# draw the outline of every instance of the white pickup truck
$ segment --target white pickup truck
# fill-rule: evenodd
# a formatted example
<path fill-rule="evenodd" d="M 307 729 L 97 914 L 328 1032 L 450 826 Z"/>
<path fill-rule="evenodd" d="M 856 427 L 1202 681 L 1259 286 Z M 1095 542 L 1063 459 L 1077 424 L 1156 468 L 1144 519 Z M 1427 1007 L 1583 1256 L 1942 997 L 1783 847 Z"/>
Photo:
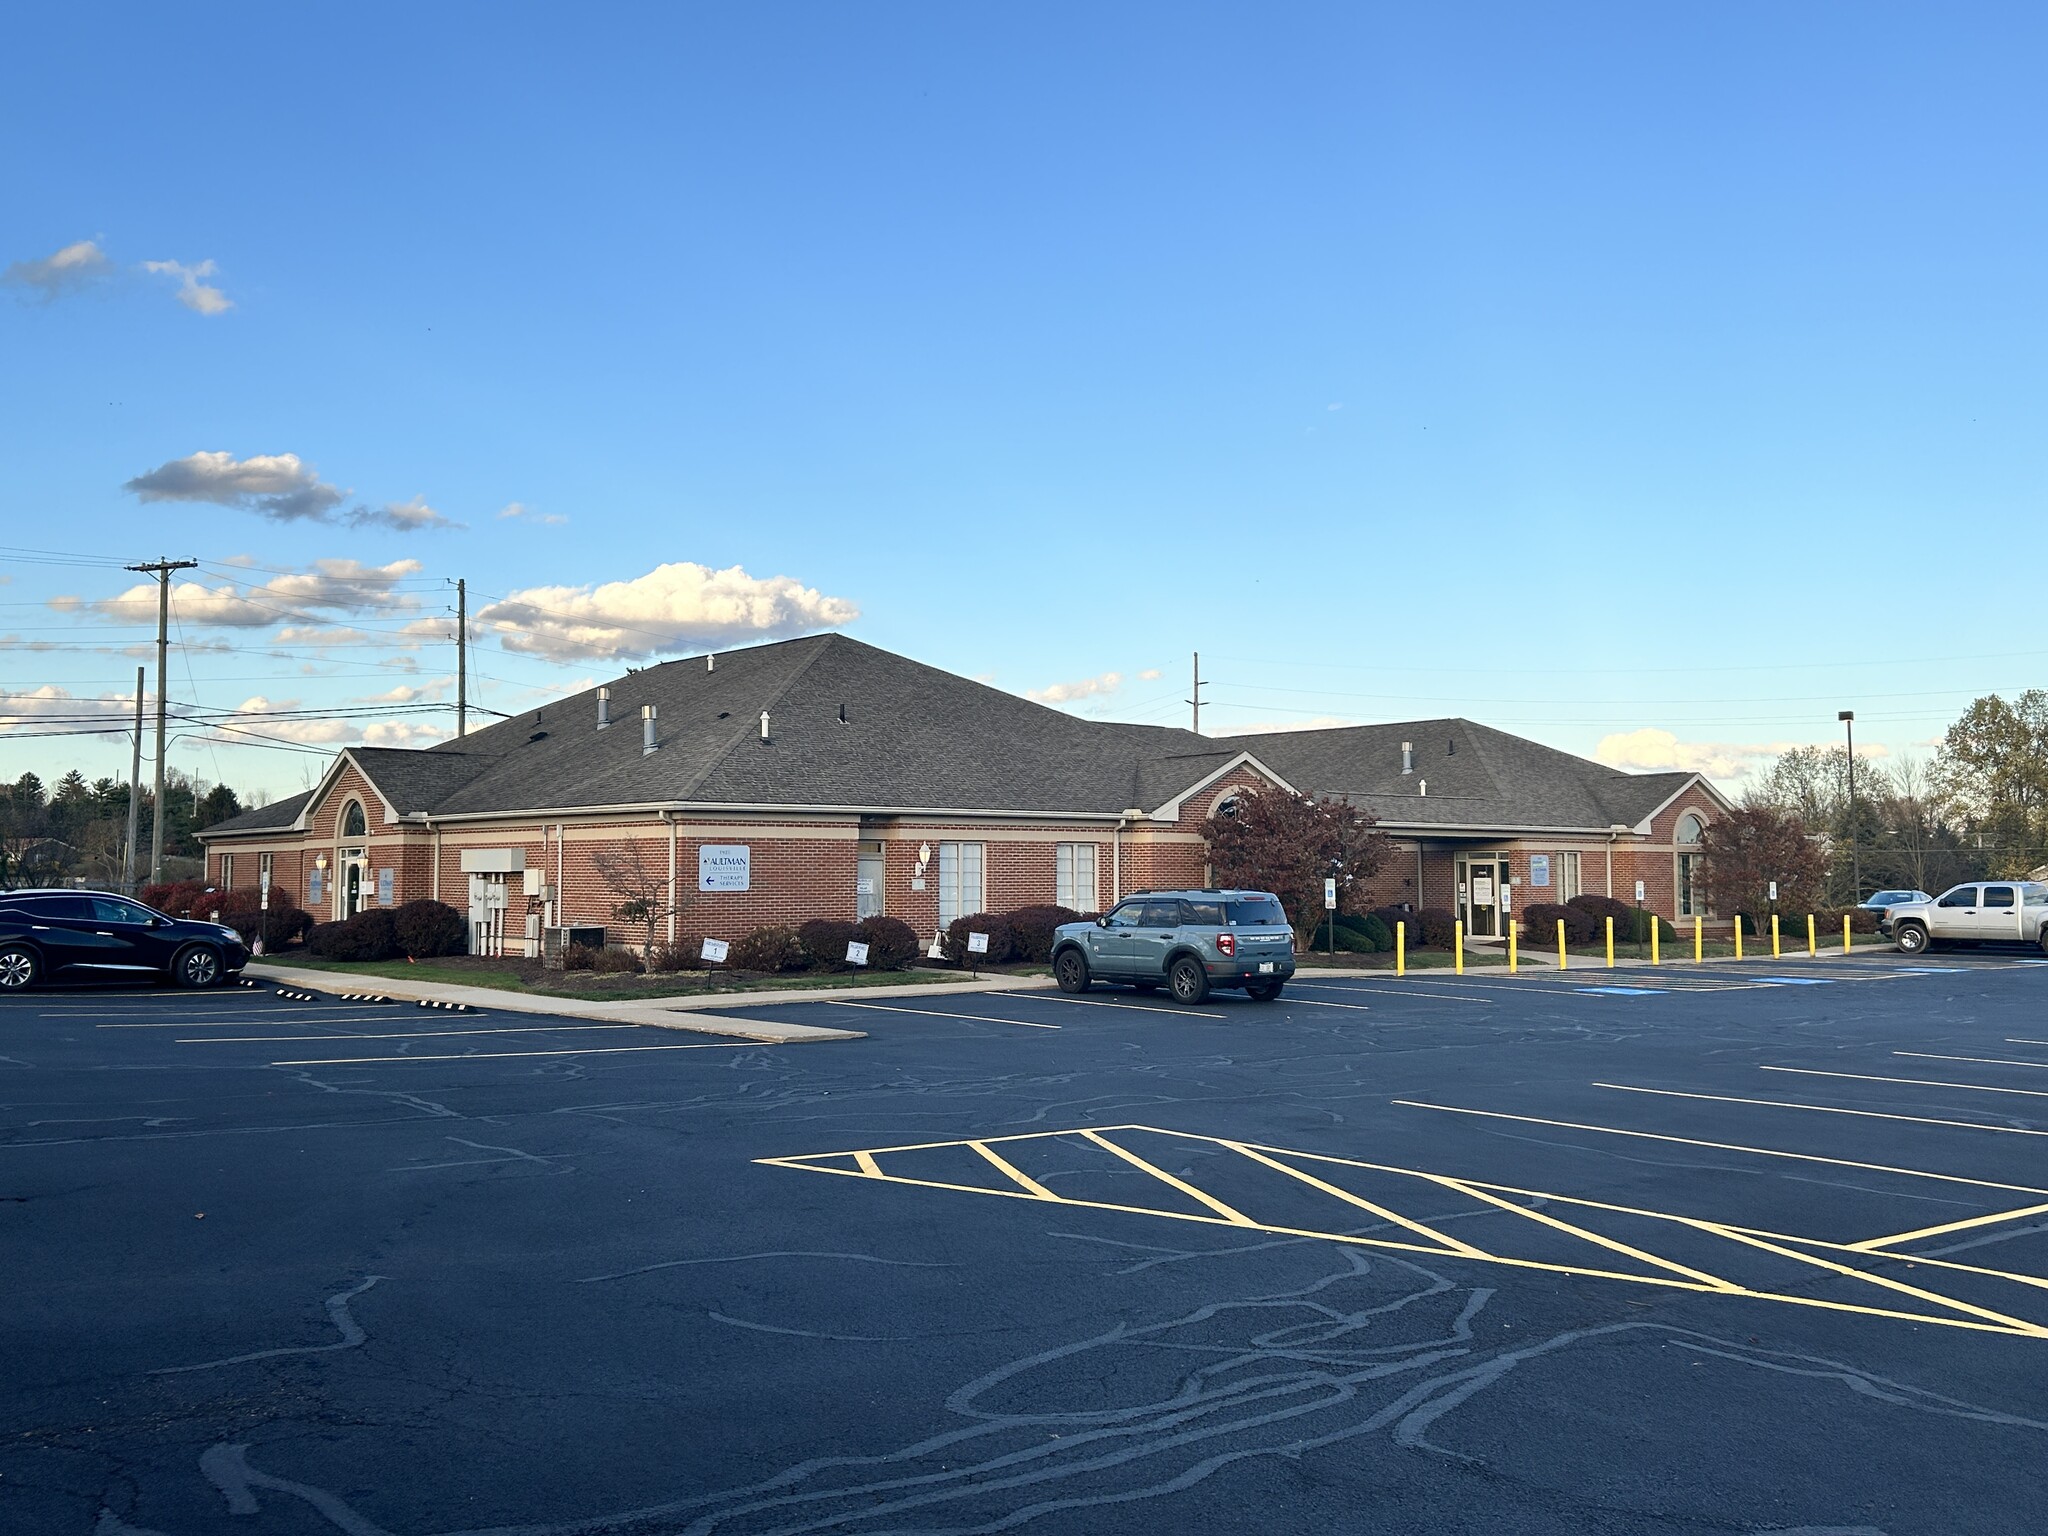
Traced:
<path fill-rule="evenodd" d="M 1919 954 L 1938 944 L 1997 942 L 2036 944 L 2048 954 L 2048 883 L 2029 881 L 1996 881 L 1957 885 L 1933 900 L 1897 905 L 1889 910 L 1889 925 L 1897 950 L 1910 955 Z"/>

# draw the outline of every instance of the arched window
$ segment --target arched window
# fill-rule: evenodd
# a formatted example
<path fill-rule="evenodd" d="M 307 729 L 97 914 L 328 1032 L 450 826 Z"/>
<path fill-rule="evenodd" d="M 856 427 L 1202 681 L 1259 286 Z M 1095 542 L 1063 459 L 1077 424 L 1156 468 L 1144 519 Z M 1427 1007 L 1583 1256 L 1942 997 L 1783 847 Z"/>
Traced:
<path fill-rule="evenodd" d="M 341 837 L 346 838 L 359 838 L 366 835 L 367 827 L 365 812 L 360 801 L 351 800 L 344 808 L 341 823 Z"/>
<path fill-rule="evenodd" d="M 1704 890 L 1700 883 L 1701 856 L 1698 850 L 1705 827 L 1704 819 L 1694 812 L 1687 812 L 1678 820 L 1673 839 L 1677 846 L 1675 879 L 1678 913 L 1681 917 L 1707 916 Z"/>
<path fill-rule="evenodd" d="M 1215 807 L 1215 815 L 1220 818 L 1228 819 L 1237 816 L 1242 807 L 1242 799 L 1234 793 L 1225 796 Z"/>

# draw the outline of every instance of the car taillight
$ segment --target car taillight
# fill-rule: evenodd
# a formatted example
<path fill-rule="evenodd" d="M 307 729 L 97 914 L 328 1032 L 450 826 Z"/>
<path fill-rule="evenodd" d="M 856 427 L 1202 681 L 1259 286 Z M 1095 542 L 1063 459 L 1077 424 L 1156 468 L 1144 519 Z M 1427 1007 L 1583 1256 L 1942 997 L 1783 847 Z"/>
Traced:
<path fill-rule="evenodd" d="M 1234 934 L 1227 932 L 1217 934 L 1216 945 L 1219 953 L 1227 957 L 1234 957 L 1237 951 L 1237 942 Z"/>

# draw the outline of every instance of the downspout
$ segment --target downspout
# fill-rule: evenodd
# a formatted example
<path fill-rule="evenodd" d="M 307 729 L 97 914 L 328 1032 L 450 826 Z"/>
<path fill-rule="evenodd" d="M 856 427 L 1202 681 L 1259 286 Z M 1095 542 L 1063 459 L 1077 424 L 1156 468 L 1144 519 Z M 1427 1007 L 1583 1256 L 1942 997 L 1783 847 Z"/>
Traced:
<path fill-rule="evenodd" d="M 1112 907 L 1121 900 L 1121 836 L 1124 825 L 1124 818 L 1120 815 L 1113 829 L 1112 890 Z"/>
<path fill-rule="evenodd" d="M 1426 905 L 1424 894 L 1424 845 L 1419 837 L 1415 846 L 1417 864 L 1416 868 L 1415 907 L 1418 912 Z"/>
<path fill-rule="evenodd" d="M 1610 829 L 1608 836 L 1606 855 L 1606 896 L 1611 899 L 1613 895 L 1613 872 L 1615 833 Z"/>
<path fill-rule="evenodd" d="M 661 814 L 668 827 L 668 856 L 667 943 L 672 947 L 676 941 L 676 894 L 677 830 L 673 812 L 664 810 Z"/>
<path fill-rule="evenodd" d="M 441 894 L 441 829 L 432 822 L 431 815 L 425 817 L 427 826 L 433 837 L 431 889 L 433 899 L 439 902 Z"/>
<path fill-rule="evenodd" d="M 565 824 L 558 822 L 555 829 L 556 877 L 554 882 L 555 898 L 553 905 L 556 924 L 565 926 L 566 906 L 563 889 Z"/>

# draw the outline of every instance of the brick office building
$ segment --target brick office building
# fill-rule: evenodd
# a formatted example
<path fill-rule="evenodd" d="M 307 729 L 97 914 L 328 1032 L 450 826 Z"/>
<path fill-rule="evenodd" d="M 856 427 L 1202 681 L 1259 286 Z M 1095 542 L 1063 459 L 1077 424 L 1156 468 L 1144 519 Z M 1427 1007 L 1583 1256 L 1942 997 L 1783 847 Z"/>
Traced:
<path fill-rule="evenodd" d="M 1726 802 L 1695 774 L 1628 775 L 1460 719 L 1221 739 L 1170 728 L 1084 721 L 839 635 L 825 635 L 659 665 L 429 750 L 353 748 L 339 754 L 313 789 L 204 830 L 209 879 L 226 888 L 275 881 L 321 919 L 428 896 L 468 911 L 478 953 L 535 953 L 542 926 L 603 923 L 620 935 L 621 878 L 661 889 L 657 937 L 738 936 L 762 924 L 889 913 L 928 936 L 958 915 L 1050 902 L 1096 911 L 1129 891 L 1206 882 L 1200 825 L 1229 794 L 1273 786 L 1344 795 L 1371 809 L 1402 847 L 1374 899 L 1460 908 L 1477 936 L 1499 931 L 1499 883 L 1512 878 L 1521 903 L 1588 891 L 1630 895 L 1643 878 L 1649 905 L 1673 917 L 1687 911 L 1685 831 L 1715 817 Z"/>

